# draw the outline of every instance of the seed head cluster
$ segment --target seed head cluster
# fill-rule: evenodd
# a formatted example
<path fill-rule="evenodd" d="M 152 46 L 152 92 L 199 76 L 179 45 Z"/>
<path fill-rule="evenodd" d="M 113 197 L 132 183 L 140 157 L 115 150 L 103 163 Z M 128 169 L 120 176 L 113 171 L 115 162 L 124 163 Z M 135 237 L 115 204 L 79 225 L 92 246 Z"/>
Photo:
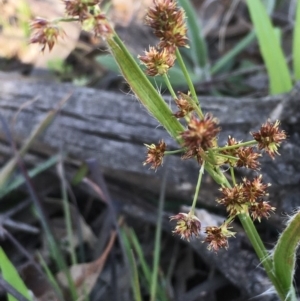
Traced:
<path fill-rule="evenodd" d="M 224 187 L 220 189 L 222 196 L 221 198 L 217 199 L 217 203 L 224 205 L 229 213 L 229 215 L 233 217 L 241 213 L 246 213 L 249 207 L 253 218 L 260 220 L 260 217 L 269 217 L 269 213 L 274 211 L 276 209 L 270 206 L 267 202 L 263 201 L 264 196 L 268 196 L 267 189 L 271 184 L 264 184 L 262 181 L 262 176 L 260 175 L 255 177 L 252 181 L 244 178 L 242 183 L 234 185 L 232 188 Z"/>
<path fill-rule="evenodd" d="M 157 170 L 158 167 L 162 165 L 163 161 L 164 154 L 166 149 L 166 145 L 164 141 L 162 139 L 157 145 L 153 144 L 149 145 L 145 144 L 145 145 L 147 148 L 147 157 L 143 164 L 145 165 L 147 164 L 151 164 L 151 167 L 149 168 Z"/>
<path fill-rule="evenodd" d="M 170 221 L 175 220 L 176 220 L 177 224 L 173 232 L 174 234 L 178 235 L 183 239 L 184 239 L 188 241 L 193 237 L 198 237 L 200 233 L 201 227 L 201 223 L 199 219 L 193 214 L 191 212 L 189 213 L 178 213 L 177 215 L 173 216 L 170 217 Z"/>
<path fill-rule="evenodd" d="M 275 157 L 275 154 L 279 154 L 278 152 L 278 148 L 282 141 L 284 141 L 287 137 L 285 131 L 279 129 L 280 122 L 278 120 L 274 123 L 273 123 L 269 120 L 264 124 L 263 124 L 258 132 L 255 132 L 251 133 L 253 137 L 258 143 L 258 148 L 261 150 L 265 150 L 265 152 L 269 154 L 272 159 L 276 158 Z"/>
<path fill-rule="evenodd" d="M 184 10 L 177 5 L 176 1 L 170 0 L 153 0 L 153 6 L 149 8 L 148 12 L 145 19 L 147 25 L 153 29 L 155 35 L 160 39 L 159 48 L 167 48 L 173 52 L 177 47 L 187 47 L 187 36 L 186 38 L 187 28 L 185 18 L 186 18 Z"/>
<path fill-rule="evenodd" d="M 83 29 L 94 33 L 94 35 L 105 39 L 109 37 L 113 34 L 113 30 L 106 17 L 101 11 L 99 6 L 101 1 L 97 0 L 62 0 L 65 6 L 65 12 L 67 17 L 74 18 L 74 21 L 79 21 L 81 24 Z M 56 21 L 51 22 L 44 19 L 39 18 L 35 18 L 31 24 L 31 32 L 30 43 L 37 43 L 42 45 L 41 51 L 44 51 L 47 45 L 50 52 L 57 41 L 59 36 L 64 37 L 64 31 L 58 26 Z"/>
<path fill-rule="evenodd" d="M 59 36 L 63 36 L 65 34 L 63 30 L 57 25 L 42 18 L 37 18 L 32 21 L 30 25 L 31 31 L 30 43 L 37 43 L 42 45 L 41 51 L 43 52 L 45 49 L 47 45 L 50 51 L 51 51 L 55 44 Z"/>
<path fill-rule="evenodd" d="M 154 76 L 166 74 L 170 68 L 174 65 L 175 59 L 175 55 L 167 50 L 167 48 L 164 48 L 160 50 L 154 47 L 149 47 L 149 52 L 145 51 L 145 55 L 143 56 L 138 56 L 138 57 L 143 64 L 147 67 L 146 72 L 149 76 Z"/>
<path fill-rule="evenodd" d="M 217 251 L 221 248 L 229 249 L 228 248 L 228 238 L 229 238 L 235 235 L 235 232 L 230 231 L 228 225 L 229 224 L 223 223 L 220 227 L 214 226 L 212 226 L 206 227 L 205 234 L 206 232 L 206 237 L 204 241 L 204 242 L 208 243 L 208 249 L 216 252 Z"/>

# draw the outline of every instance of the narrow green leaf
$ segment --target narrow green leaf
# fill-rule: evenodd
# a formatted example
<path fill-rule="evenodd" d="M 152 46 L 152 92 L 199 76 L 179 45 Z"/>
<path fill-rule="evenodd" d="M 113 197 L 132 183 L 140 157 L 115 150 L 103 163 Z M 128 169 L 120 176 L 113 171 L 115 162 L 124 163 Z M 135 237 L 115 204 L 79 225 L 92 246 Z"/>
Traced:
<path fill-rule="evenodd" d="M 192 59 L 196 68 L 196 74 L 198 73 L 197 68 L 205 77 L 207 80 L 210 76 L 208 73 L 208 68 L 209 64 L 208 59 L 208 54 L 206 41 L 202 33 L 200 24 L 198 18 L 192 5 L 189 0 L 178 0 L 179 3 L 185 11 L 187 17 L 188 35 L 191 48 L 189 50 L 191 53 Z"/>
<path fill-rule="evenodd" d="M 112 38 L 107 40 L 111 51 L 124 77 L 129 84 L 133 92 L 146 108 L 148 112 L 152 114 L 174 139 L 179 140 L 178 134 L 183 131 L 183 127 L 175 117 L 174 117 L 172 112 L 166 103 L 149 81 L 143 72 L 133 58 L 117 35 Z"/>
<path fill-rule="evenodd" d="M 260 0 L 247 0 L 248 7 L 251 17 L 253 23 L 257 34 L 260 50 L 266 66 L 269 78 L 270 84 L 270 94 L 276 94 L 288 92 L 292 89 L 292 85 L 291 78 L 289 72 L 288 66 L 285 60 L 284 54 L 281 47 L 273 27 L 270 19 L 267 13 L 266 9 Z"/>
<path fill-rule="evenodd" d="M 33 300 L 27 288 L 22 279 L 19 275 L 16 269 L 9 259 L 8 258 L 2 248 L 0 246 L 0 269 L 2 273 L 4 279 L 12 286 L 21 294 L 26 298 L 29 300 Z M 9 294 L 8 295 L 8 301 L 18 301 L 16 298 Z"/>
<path fill-rule="evenodd" d="M 274 265 L 274 274 L 281 284 L 282 288 L 287 300 L 297 300 L 295 295 L 295 291 L 293 285 L 293 280 L 295 271 L 296 257 L 296 253 L 300 240 L 300 211 L 298 211 L 290 220 L 287 225 L 287 226 L 280 236 L 274 249 L 273 257 Z"/>
<path fill-rule="evenodd" d="M 294 28 L 293 41 L 293 66 L 294 70 L 295 80 L 300 80 L 300 1 L 297 2 L 296 19 Z"/>

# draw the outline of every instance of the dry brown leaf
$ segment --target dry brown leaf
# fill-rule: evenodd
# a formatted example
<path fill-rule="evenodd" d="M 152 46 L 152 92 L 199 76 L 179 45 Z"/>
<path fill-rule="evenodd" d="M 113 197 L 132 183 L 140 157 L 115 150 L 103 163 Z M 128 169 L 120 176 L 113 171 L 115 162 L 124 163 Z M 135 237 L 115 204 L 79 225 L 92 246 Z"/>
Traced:
<path fill-rule="evenodd" d="M 74 265 L 70 268 L 70 273 L 76 287 L 79 298 L 79 300 L 83 300 L 84 296 L 90 292 L 95 284 L 98 277 L 101 272 L 112 247 L 114 243 L 116 236 L 116 231 L 113 231 L 111 235 L 110 239 L 106 248 L 99 258 L 93 262 Z M 56 276 L 59 283 L 64 290 L 68 290 L 68 282 L 67 278 L 63 272 L 59 272 Z"/>

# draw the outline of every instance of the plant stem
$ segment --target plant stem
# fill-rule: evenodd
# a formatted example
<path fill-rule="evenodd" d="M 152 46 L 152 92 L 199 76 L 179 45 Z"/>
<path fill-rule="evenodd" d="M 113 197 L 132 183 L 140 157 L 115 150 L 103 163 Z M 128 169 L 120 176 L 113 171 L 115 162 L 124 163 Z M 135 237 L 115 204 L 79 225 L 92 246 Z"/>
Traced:
<path fill-rule="evenodd" d="M 161 246 L 161 239 L 162 227 L 163 213 L 165 200 L 165 196 L 167 181 L 167 174 L 168 170 L 166 166 L 165 169 L 162 181 L 160 194 L 159 201 L 158 211 L 157 222 L 155 237 L 154 253 L 153 264 L 153 268 L 151 280 L 151 286 L 150 301 L 155 301 L 157 298 L 157 289 L 158 275 L 159 265 Z"/>
<path fill-rule="evenodd" d="M 170 151 L 165 151 L 164 155 L 171 155 L 181 153 L 186 151 L 187 150 L 183 148 L 181 149 Z"/>
<path fill-rule="evenodd" d="M 202 164 L 202 165 L 199 171 L 199 174 L 196 188 L 193 201 L 192 206 L 190 212 L 193 216 L 194 214 L 194 213 L 198 197 L 199 193 L 202 180 L 203 172 L 204 174 L 205 160 Z"/>
<path fill-rule="evenodd" d="M 201 114 L 201 116 L 202 120 L 204 116 L 202 112 L 194 86 L 190 76 L 187 70 L 181 55 L 180 52 L 177 47 L 176 52 L 176 57 L 178 61 L 178 62 L 186 80 L 190 91 L 192 95 L 192 97 L 197 105 L 199 105 L 200 110 Z"/>
<path fill-rule="evenodd" d="M 238 216 L 243 227 L 253 247 L 269 278 L 273 284 L 281 300 L 287 301 L 292 299 L 285 295 L 282 289 L 281 285 L 278 280 L 275 276 L 273 272 L 273 262 L 271 257 L 268 253 L 250 217 L 248 213 L 243 213 L 238 215 Z"/>
<path fill-rule="evenodd" d="M 220 147 L 213 149 L 211 150 L 213 151 L 228 150 L 237 148 L 247 146 L 256 145 L 257 143 L 257 141 L 255 140 L 251 140 L 246 142 L 235 144 L 235 145 Z"/>
<path fill-rule="evenodd" d="M 175 99 L 177 98 L 176 93 L 174 91 L 172 86 L 170 82 L 167 74 L 166 73 L 162 75 L 162 76 L 169 91 L 172 97 Z"/>

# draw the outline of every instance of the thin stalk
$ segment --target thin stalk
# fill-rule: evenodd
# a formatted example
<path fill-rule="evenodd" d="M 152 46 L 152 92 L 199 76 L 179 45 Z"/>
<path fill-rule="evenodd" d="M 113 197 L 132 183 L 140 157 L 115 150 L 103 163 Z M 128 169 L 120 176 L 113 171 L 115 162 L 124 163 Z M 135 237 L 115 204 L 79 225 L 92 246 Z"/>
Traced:
<path fill-rule="evenodd" d="M 168 170 L 165 166 L 165 169 L 161 186 L 161 188 L 159 200 L 158 213 L 156 230 L 155 237 L 154 254 L 153 263 L 153 267 L 151 283 L 150 297 L 150 301 L 155 301 L 156 299 L 157 284 L 158 276 L 159 262 L 160 258 L 161 244 L 161 238 L 162 226 L 163 214 L 165 199 L 165 195 L 167 179 L 167 174 Z"/>
<path fill-rule="evenodd" d="M 59 174 L 61 181 L 61 190 L 63 203 L 64 215 L 67 233 L 69 248 L 70 246 L 71 261 L 72 265 L 78 264 L 77 263 L 77 259 L 73 242 L 74 238 L 73 237 L 74 232 L 73 234 L 71 215 L 70 207 L 68 197 L 66 180 L 64 171 L 63 162 L 61 161 L 58 168 L 59 168 Z"/>
<path fill-rule="evenodd" d="M 190 76 L 180 53 L 180 52 L 177 47 L 176 52 L 176 57 L 178 61 L 180 67 L 183 73 L 188 85 L 190 91 L 192 95 L 192 97 L 197 105 L 199 105 L 199 106 L 201 113 L 201 118 L 205 117 L 204 116 L 202 112 L 194 86 Z"/>
<path fill-rule="evenodd" d="M 183 148 L 181 149 L 170 151 L 165 151 L 164 155 L 171 155 L 181 153 L 187 151 Z"/>
<path fill-rule="evenodd" d="M 266 249 L 250 217 L 247 213 L 243 213 L 238 215 L 239 219 L 257 255 L 265 270 L 270 280 L 273 284 L 281 300 L 285 301 L 290 300 L 284 293 L 280 283 L 276 277 L 273 272 L 273 262 Z"/>
<path fill-rule="evenodd" d="M 167 87 L 171 95 L 175 100 L 177 97 L 176 93 L 174 91 L 169 79 L 167 74 L 163 74 L 162 76 Z"/>
<path fill-rule="evenodd" d="M 197 184 L 195 191 L 194 197 L 192 205 L 190 212 L 193 216 L 194 214 L 194 213 L 198 197 L 199 193 L 202 180 L 202 177 L 204 173 L 205 161 L 204 161 L 201 166 L 200 171 L 199 169 L 199 174 Z"/>
<path fill-rule="evenodd" d="M 234 168 L 232 167 L 230 167 L 230 171 L 232 180 L 233 181 L 233 185 L 236 185 L 236 181 L 234 172 Z"/>
<path fill-rule="evenodd" d="M 235 145 L 220 147 L 213 149 L 211 150 L 213 151 L 228 150 L 237 148 L 247 146 L 256 145 L 257 143 L 257 141 L 255 140 L 251 140 L 246 142 L 235 144 Z"/>

